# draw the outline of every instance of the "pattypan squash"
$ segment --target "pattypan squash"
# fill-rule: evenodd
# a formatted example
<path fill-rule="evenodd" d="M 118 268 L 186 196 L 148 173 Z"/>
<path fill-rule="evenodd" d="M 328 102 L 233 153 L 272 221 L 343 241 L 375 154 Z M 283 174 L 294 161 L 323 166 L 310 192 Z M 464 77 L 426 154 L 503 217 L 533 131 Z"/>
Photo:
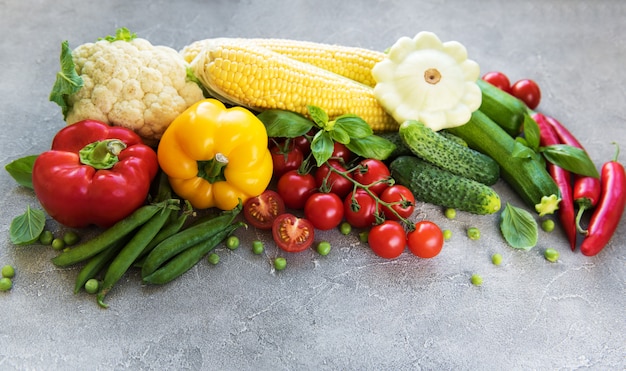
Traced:
<path fill-rule="evenodd" d="M 416 120 L 435 131 L 452 127 L 460 126 L 468 122 L 472 113 L 480 107 L 482 100 L 482 93 L 476 82 L 479 77 L 480 69 L 477 63 L 467 58 L 466 48 L 458 42 L 454 41 L 442 43 L 436 35 L 430 32 L 420 32 L 414 38 L 402 37 L 390 48 L 385 58 L 373 67 L 372 74 L 376 82 L 374 93 L 380 104 L 400 123 L 409 120 Z"/>

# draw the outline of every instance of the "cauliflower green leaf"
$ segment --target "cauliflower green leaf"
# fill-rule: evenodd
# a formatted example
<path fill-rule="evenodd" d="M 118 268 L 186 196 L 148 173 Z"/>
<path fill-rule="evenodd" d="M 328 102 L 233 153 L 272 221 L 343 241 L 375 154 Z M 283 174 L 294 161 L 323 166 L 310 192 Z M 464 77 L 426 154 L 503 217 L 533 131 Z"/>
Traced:
<path fill-rule="evenodd" d="M 58 104 L 62 109 L 63 117 L 66 118 L 70 107 L 67 101 L 67 97 L 79 91 L 83 85 L 83 79 L 77 74 L 72 55 L 72 51 L 69 47 L 68 40 L 62 42 L 61 47 L 60 61 L 61 69 L 56 75 L 56 79 L 49 97 L 49 100 Z"/>

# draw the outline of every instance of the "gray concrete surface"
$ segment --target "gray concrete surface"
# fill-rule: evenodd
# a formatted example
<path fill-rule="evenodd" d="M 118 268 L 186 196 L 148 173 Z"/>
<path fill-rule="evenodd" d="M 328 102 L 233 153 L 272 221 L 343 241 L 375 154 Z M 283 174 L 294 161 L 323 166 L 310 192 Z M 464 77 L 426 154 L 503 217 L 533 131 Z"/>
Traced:
<path fill-rule="evenodd" d="M 264 256 L 254 256 L 248 247 L 253 239 L 269 240 L 266 234 L 252 230 L 239 233 L 243 246 L 234 252 L 220 247 L 221 263 L 214 267 L 203 261 L 182 278 L 164 287 L 143 287 L 135 270 L 124 277 L 108 297 L 110 309 L 100 309 L 91 295 L 71 293 L 78 268 L 58 269 L 49 261 L 56 253 L 42 246 L 15 247 L 9 242 L 9 222 L 29 206 L 38 207 L 37 199 L 3 172 L 0 176 L 0 264 L 12 264 L 17 272 L 11 292 L 1 293 L 0 370 L 200 369 L 453 370 L 555 369 L 626 370 L 625 224 L 622 220 L 616 235 L 603 252 L 592 259 L 570 251 L 561 230 L 541 234 L 537 247 L 525 253 L 507 247 L 498 230 L 498 215 L 480 217 L 460 212 L 456 220 L 446 220 L 438 207 L 420 204 L 414 219 L 428 218 L 453 231 L 453 237 L 436 259 L 420 260 L 406 253 L 392 262 L 378 259 L 353 235 L 342 238 L 338 232 L 321 233 L 318 238 L 332 240 L 333 252 L 324 258 L 310 251 L 288 256 L 288 268 L 280 273 L 272 270 L 270 259 L 280 254 L 269 241 Z M 461 41 L 483 72 L 502 69 L 514 80 L 533 77 L 543 88 L 541 110 L 562 120 L 581 140 L 598 166 L 613 156 L 615 140 L 626 150 L 626 73 L 626 3 L 618 0 L 468 1 L 463 0 L 349 1 L 154 1 L 0 0 L 0 161 L 3 166 L 17 158 L 46 150 L 54 133 L 64 125 L 59 109 L 47 99 L 58 68 L 59 43 L 67 39 L 72 47 L 112 33 L 123 25 L 154 43 L 179 48 L 198 39 L 221 36 L 280 37 L 384 49 L 400 38 L 428 29 L 443 39 Z M 495 186 L 504 201 L 521 206 L 521 202 L 502 181 Z M 560 250 L 561 258 L 553 265 L 541 256 L 548 246 Z M 463 231 L 473 225 L 483 231 L 480 241 L 469 241 Z M 479 273 L 485 278 L 482 288 L 470 285 L 470 274 Z M 490 254 L 502 253 L 503 266 L 491 265 Z M 64 230 L 50 220 L 47 226 L 59 234 Z"/>

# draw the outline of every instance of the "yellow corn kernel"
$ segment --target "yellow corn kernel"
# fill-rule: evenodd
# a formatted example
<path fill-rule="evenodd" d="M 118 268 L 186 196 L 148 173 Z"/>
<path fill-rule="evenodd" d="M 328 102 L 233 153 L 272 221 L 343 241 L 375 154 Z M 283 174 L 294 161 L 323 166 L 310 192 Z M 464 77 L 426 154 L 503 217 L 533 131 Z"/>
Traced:
<path fill-rule="evenodd" d="M 213 96 L 226 102 L 259 111 L 270 109 L 283 109 L 307 115 L 307 105 L 317 106 L 326 111 L 331 120 L 343 114 L 354 114 L 362 118 L 377 132 L 397 130 L 399 125 L 382 107 L 374 96 L 372 88 L 327 70 L 291 58 L 255 44 L 239 40 L 214 39 L 213 43 L 207 43 L 192 61 L 191 66 L 196 76 Z"/>
<path fill-rule="evenodd" d="M 224 39 L 209 39 L 197 41 L 185 47 L 181 52 L 186 61 L 190 63 L 200 52 L 205 45 L 223 42 L 243 42 L 257 45 L 299 61 L 313 65 L 369 86 L 374 87 L 376 83 L 371 73 L 372 68 L 385 57 L 384 53 L 363 48 L 294 40 L 266 38 L 252 38 L 248 39 L 240 38 Z"/>

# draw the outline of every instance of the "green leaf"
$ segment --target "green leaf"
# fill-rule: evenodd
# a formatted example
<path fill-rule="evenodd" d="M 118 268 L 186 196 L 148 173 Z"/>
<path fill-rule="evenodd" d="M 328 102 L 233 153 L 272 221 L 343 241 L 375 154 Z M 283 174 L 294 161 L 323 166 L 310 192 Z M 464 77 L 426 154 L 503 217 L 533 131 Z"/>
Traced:
<path fill-rule="evenodd" d="M 540 143 L 540 131 L 539 127 L 537 123 L 529 114 L 524 114 L 524 121 L 523 125 L 524 131 L 524 136 L 526 140 L 526 145 L 531 149 L 536 151 L 539 147 Z"/>
<path fill-rule="evenodd" d="M 22 186 L 32 189 L 33 188 L 32 179 L 32 171 L 34 163 L 38 155 L 32 155 L 17 159 L 13 161 L 5 166 L 5 170 Z"/>
<path fill-rule="evenodd" d="M 515 143 L 512 153 L 511 152 L 512 157 L 518 158 L 522 158 L 531 159 L 537 154 L 533 150 L 524 144 L 519 141 L 516 140 Z"/>
<path fill-rule="evenodd" d="M 109 35 L 102 38 L 98 38 L 98 40 L 105 40 L 110 42 L 117 41 L 131 41 L 138 37 L 137 36 L 137 35 L 125 27 L 117 28 L 115 36 L 113 36 Z"/>
<path fill-rule="evenodd" d="M 335 121 L 335 131 L 337 127 L 339 127 L 346 131 L 351 138 L 363 138 L 372 135 L 373 131 L 369 125 L 360 117 L 352 114 L 347 114 L 338 117 Z"/>
<path fill-rule="evenodd" d="M 69 47 L 68 41 L 64 41 L 61 45 L 60 63 L 61 69 L 57 74 L 55 83 L 49 96 L 49 100 L 58 104 L 62 109 L 64 119 L 66 118 L 69 110 L 69 106 L 67 99 L 70 95 L 74 94 L 82 88 L 84 82 L 82 78 L 77 74 L 74 62 L 72 56 L 72 51 Z"/>
<path fill-rule="evenodd" d="M 386 160 L 396 147 L 392 142 L 382 137 L 374 135 L 371 135 L 363 138 L 353 138 L 345 145 L 348 149 L 357 155 L 366 158 L 371 158 L 381 160 Z"/>
<path fill-rule="evenodd" d="M 541 146 L 540 151 L 548 161 L 566 170 L 576 174 L 598 178 L 600 177 L 597 169 L 587 154 L 583 149 L 563 144 L 559 144 L 542 147 Z"/>
<path fill-rule="evenodd" d="M 322 109 L 321 108 L 316 106 L 308 105 L 307 108 L 308 112 L 310 116 L 317 126 L 323 129 L 325 128 L 329 120 L 328 114 Z"/>
<path fill-rule="evenodd" d="M 310 131 L 313 126 L 313 122 L 300 114 L 293 112 L 281 110 L 266 110 L 257 115 L 257 117 L 266 127 L 267 133 L 269 137 L 275 137 L 294 138 L 305 134 Z"/>
<path fill-rule="evenodd" d="M 10 238 L 12 243 L 16 245 L 28 245 L 37 241 L 45 226 L 45 215 L 43 211 L 38 209 L 32 209 L 28 205 L 25 213 L 13 219 L 10 226 Z"/>
<path fill-rule="evenodd" d="M 334 145 L 333 141 L 330 136 L 329 132 L 323 131 L 318 131 L 311 142 L 311 151 L 316 161 L 318 168 L 331 157 L 334 149 Z"/>
<path fill-rule="evenodd" d="M 538 227 L 537 223 L 531 214 L 524 209 L 516 207 L 508 203 L 501 214 L 500 227 L 502 235 L 510 246 L 517 249 L 529 250 L 537 244 L 538 236 Z"/>
<path fill-rule="evenodd" d="M 335 126 L 333 130 L 329 131 L 330 137 L 335 141 L 340 143 L 345 144 L 349 143 L 351 139 L 350 136 L 343 128 Z"/>

